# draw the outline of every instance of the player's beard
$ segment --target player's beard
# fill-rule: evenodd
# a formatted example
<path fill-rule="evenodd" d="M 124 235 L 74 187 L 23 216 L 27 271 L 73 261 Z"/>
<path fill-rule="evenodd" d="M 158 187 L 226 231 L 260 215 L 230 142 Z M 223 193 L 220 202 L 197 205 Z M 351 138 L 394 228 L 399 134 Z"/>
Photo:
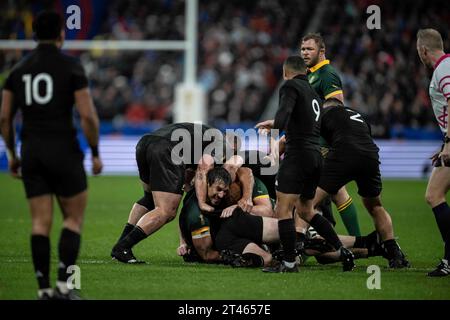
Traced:
<path fill-rule="evenodd" d="M 313 67 L 319 63 L 319 55 L 318 55 L 314 57 L 311 57 L 310 62 L 309 60 L 308 68 L 309 68 Z"/>

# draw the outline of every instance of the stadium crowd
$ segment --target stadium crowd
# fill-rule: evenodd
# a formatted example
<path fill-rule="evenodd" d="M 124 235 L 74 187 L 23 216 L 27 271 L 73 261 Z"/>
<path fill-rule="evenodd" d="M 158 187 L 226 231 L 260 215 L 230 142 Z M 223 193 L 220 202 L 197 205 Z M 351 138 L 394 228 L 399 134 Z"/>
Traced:
<path fill-rule="evenodd" d="M 423 0 L 412 3 L 389 1 L 346 0 L 342 1 L 328 1 L 320 23 L 314 31 L 322 33 L 327 47 L 327 56 L 342 77 L 346 102 L 367 116 L 376 137 L 389 138 L 392 129 L 402 127 L 423 128 L 434 127 L 432 111 L 426 90 L 429 76 L 417 57 L 414 38 L 419 26 L 438 25 L 446 42 L 444 48 L 450 48 L 446 26 L 449 16 L 448 1 L 435 1 L 431 7 Z M 273 1 L 255 0 L 251 1 L 199 1 L 199 58 L 198 79 L 208 94 L 209 122 L 218 125 L 258 121 L 281 78 L 282 61 L 291 53 L 298 52 L 298 40 L 304 35 L 315 15 L 317 4 L 304 1 L 300 7 L 294 0 Z M 124 122 L 137 124 L 151 121 L 170 122 L 175 83 L 182 81 L 183 54 L 179 52 L 159 51 L 96 51 L 78 52 L 91 80 L 92 94 L 101 119 L 111 121 L 118 126 Z M 100 28 L 93 39 L 172 40 L 184 40 L 184 2 L 173 0 L 152 1 L 150 5 L 144 0 L 114 0 L 105 7 Z M 1 22 L 1 38 L 30 38 L 31 8 L 19 0 L 15 6 L 9 6 Z M 381 30 L 366 29 L 367 8 L 371 3 L 381 6 Z M 5 78 L 7 70 L 21 57 L 20 52 L 0 52 L 1 80 Z"/>

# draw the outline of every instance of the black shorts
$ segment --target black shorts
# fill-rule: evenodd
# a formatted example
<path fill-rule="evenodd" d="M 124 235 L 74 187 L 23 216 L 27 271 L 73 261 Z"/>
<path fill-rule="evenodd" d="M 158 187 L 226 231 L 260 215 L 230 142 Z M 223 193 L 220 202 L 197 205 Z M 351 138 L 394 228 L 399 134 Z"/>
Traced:
<path fill-rule="evenodd" d="M 233 215 L 222 222 L 220 228 L 217 232 L 214 239 L 216 248 L 220 251 L 225 250 L 230 250 L 236 253 L 242 253 L 247 245 L 251 243 L 254 243 L 258 245 L 262 244 L 263 226 L 263 218 L 259 216 L 255 216 L 248 213 L 244 213 L 241 209 L 236 209 L 233 213 Z"/>
<path fill-rule="evenodd" d="M 151 191 L 159 191 L 179 194 L 183 194 L 184 176 L 184 164 L 176 164 L 172 161 L 171 156 L 173 146 L 171 142 L 162 137 L 147 135 L 141 138 L 136 147 L 136 158 L 140 179 L 145 183 L 149 184 Z"/>
<path fill-rule="evenodd" d="M 351 181 L 355 181 L 358 187 L 358 194 L 363 197 L 370 198 L 376 197 L 381 194 L 382 187 L 381 176 L 379 166 L 380 162 L 376 159 L 371 157 L 358 156 L 336 157 L 333 156 L 332 158 L 328 157 L 324 160 L 322 175 L 318 186 L 330 194 L 336 194 L 340 188 L 344 186 Z"/>
<path fill-rule="evenodd" d="M 304 151 L 287 152 L 285 157 L 281 162 L 276 181 L 276 190 L 283 193 L 290 194 L 300 194 L 302 198 L 309 199 L 313 199 L 315 195 L 316 189 L 320 178 L 322 163 L 322 156 L 319 151 L 309 150 L 302 150 Z"/>
<path fill-rule="evenodd" d="M 71 197 L 87 189 L 87 182 L 86 175 L 83 164 L 84 155 L 79 146 L 78 139 L 69 137 L 65 140 L 63 137 L 43 139 L 36 137 L 25 140 L 21 147 L 21 160 L 22 178 L 24 185 L 27 198 L 30 198 L 46 194 L 53 194 L 63 197 Z"/>

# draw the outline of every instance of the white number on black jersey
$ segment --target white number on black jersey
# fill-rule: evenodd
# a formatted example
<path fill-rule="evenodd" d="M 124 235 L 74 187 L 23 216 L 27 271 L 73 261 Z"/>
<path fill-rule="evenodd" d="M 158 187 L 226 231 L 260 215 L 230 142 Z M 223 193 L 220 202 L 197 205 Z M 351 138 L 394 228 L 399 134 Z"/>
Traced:
<path fill-rule="evenodd" d="M 312 102 L 312 106 L 313 110 L 316 115 L 315 121 L 317 122 L 320 116 L 320 107 L 319 102 L 315 99 L 313 99 Z"/>
<path fill-rule="evenodd" d="M 361 114 L 358 113 L 352 110 L 346 109 L 349 112 L 355 113 L 354 115 L 350 116 L 350 119 L 356 121 L 363 123 L 365 122 L 361 119 Z"/>
<path fill-rule="evenodd" d="M 25 101 L 27 106 L 32 105 L 34 100 L 34 102 L 41 105 L 46 104 L 52 99 L 53 91 L 53 82 L 52 78 L 49 74 L 45 73 L 39 73 L 33 79 L 31 74 L 23 74 L 22 79 L 25 83 Z M 45 95 L 41 96 L 39 92 L 39 84 L 42 80 L 45 85 Z"/>

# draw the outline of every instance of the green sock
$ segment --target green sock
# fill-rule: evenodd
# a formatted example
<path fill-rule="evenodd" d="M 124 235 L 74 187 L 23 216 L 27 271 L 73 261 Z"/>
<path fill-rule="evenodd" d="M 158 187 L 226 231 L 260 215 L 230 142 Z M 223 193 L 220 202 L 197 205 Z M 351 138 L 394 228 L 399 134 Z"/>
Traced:
<path fill-rule="evenodd" d="M 353 203 L 351 196 L 345 203 L 338 207 L 338 210 L 349 235 L 354 236 L 361 236 L 360 228 L 359 226 L 356 208 L 354 204 Z"/>

